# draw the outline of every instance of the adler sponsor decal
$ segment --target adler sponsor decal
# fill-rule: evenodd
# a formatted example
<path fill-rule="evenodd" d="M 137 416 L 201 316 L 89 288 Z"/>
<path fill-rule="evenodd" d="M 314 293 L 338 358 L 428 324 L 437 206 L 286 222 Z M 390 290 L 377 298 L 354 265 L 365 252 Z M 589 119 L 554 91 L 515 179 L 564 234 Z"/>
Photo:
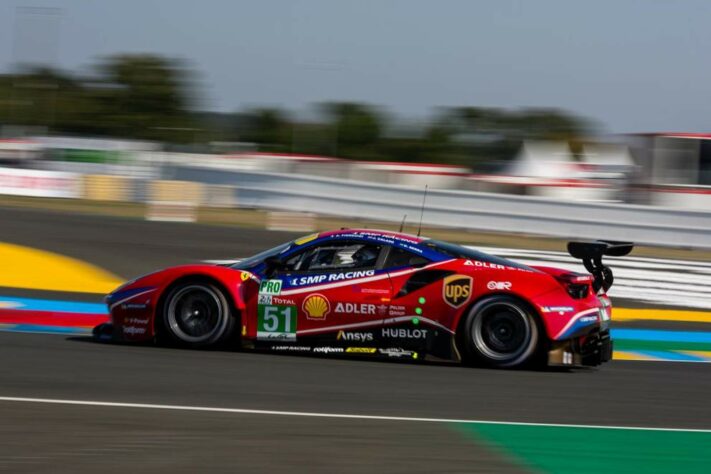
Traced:
<path fill-rule="evenodd" d="M 338 313 L 356 314 L 363 315 L 372 315 L 376 313 L 376 304 L 360 303 L 342 303 L 340 302 L 336 304 L 335 312 Z"/>
<path fill-rule="evenodd" d="M 457 274 L 446 277 L 443 281 L 443 300 L 449 305 L 454 308 L 458 308 L 465 304 L 469 299 L 471 295 L 472 285 L 472 277 L 465 275 Z"/>

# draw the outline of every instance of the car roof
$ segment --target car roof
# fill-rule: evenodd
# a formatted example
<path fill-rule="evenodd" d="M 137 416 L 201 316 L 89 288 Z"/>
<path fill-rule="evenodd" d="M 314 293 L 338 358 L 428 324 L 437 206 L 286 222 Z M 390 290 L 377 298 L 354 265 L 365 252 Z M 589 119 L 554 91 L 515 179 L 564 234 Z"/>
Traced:
<path fill-rule="evenodd" d="M 413 244 L 419 244 L 428 239 L 423 237 L 405 233 L 385 230 L 358 228 L 343 228 L 333 231 L 328 231 L 318 234 L 318 238 L 333 237 L 357 237 L 366 238 L 381 237 L 396 240 L 404 241 Z"/>

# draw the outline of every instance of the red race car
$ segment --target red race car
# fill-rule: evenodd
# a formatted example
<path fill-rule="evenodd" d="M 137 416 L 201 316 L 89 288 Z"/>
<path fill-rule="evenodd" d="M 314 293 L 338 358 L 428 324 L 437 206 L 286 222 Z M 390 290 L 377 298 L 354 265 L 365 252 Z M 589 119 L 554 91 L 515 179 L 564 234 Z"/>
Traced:
<path fill-rule="evenodd" d="M 588 275 L 547 267 L 530 267 L 452 243 L 387 231 L 345 229 L 306 236 L 229 265 L 191 265 L 168 268 L 128 282 L 106 297 L 112 321 L 94 328 L 96 339 L 132 342 L 163 342 L 193 348 L 233 345 L 237 347 L 290 353 L 335 354 L 411 359 L 435 358 L 496 367 L 514 367 L 537 364 L 576 366 L 594 366 L 611 359 L 612 345 L 608 331 L 612 305 L 605 293 L 613 282 L 611 270 L 602 264 L 603 255 L 619 256 L 628 254 L 634 245 L 627 243 L 600 241 L 568 243 L 569 253 L 584 262 Z"/>

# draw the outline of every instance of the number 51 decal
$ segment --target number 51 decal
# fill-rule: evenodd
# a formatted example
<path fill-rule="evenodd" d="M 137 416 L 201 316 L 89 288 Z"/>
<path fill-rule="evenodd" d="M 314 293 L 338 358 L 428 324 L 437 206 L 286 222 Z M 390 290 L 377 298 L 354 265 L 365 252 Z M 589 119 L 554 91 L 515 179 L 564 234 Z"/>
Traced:
<path fill-rule="evenodd" d="M 257 338 L 261 340 L 287 340 L 292 341 L 296 340 L 296 335 L 297 311 L 296 306 L 284 305 L 258 305 L 258 315 Z"/>

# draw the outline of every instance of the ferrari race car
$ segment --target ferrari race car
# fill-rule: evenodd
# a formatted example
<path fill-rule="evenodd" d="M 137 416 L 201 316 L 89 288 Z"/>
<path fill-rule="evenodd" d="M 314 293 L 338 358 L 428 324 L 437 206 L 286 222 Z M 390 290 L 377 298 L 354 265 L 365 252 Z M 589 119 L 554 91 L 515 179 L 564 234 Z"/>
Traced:
<path fill-rule="evenodd" d="M 292 353 L 420 359 L 427 357 L 495 367 L 516 367 L 535 364 L 575 366 L 596 366 L 611 359 L 612 343 L 609 333 L 611 303 L 606 293 L 613 281 L 611 270 L 602 264 L 603 255 L 620 256 L 631 252 L 633 244 L 602 241 L 568 243 L 570 255 L 582 260 L 589 273 L 583 274 L 547 267 L 531 267 L 451 243 L 387 231 L 344 229 L 305 236 L 235 263 L 188 265 L 165 269 L 128 282 L 106 297 L 112 319 L 94 329 L 96 339 L 130 342 L 156 342 L 194 348 L 218 346 Z"/>

